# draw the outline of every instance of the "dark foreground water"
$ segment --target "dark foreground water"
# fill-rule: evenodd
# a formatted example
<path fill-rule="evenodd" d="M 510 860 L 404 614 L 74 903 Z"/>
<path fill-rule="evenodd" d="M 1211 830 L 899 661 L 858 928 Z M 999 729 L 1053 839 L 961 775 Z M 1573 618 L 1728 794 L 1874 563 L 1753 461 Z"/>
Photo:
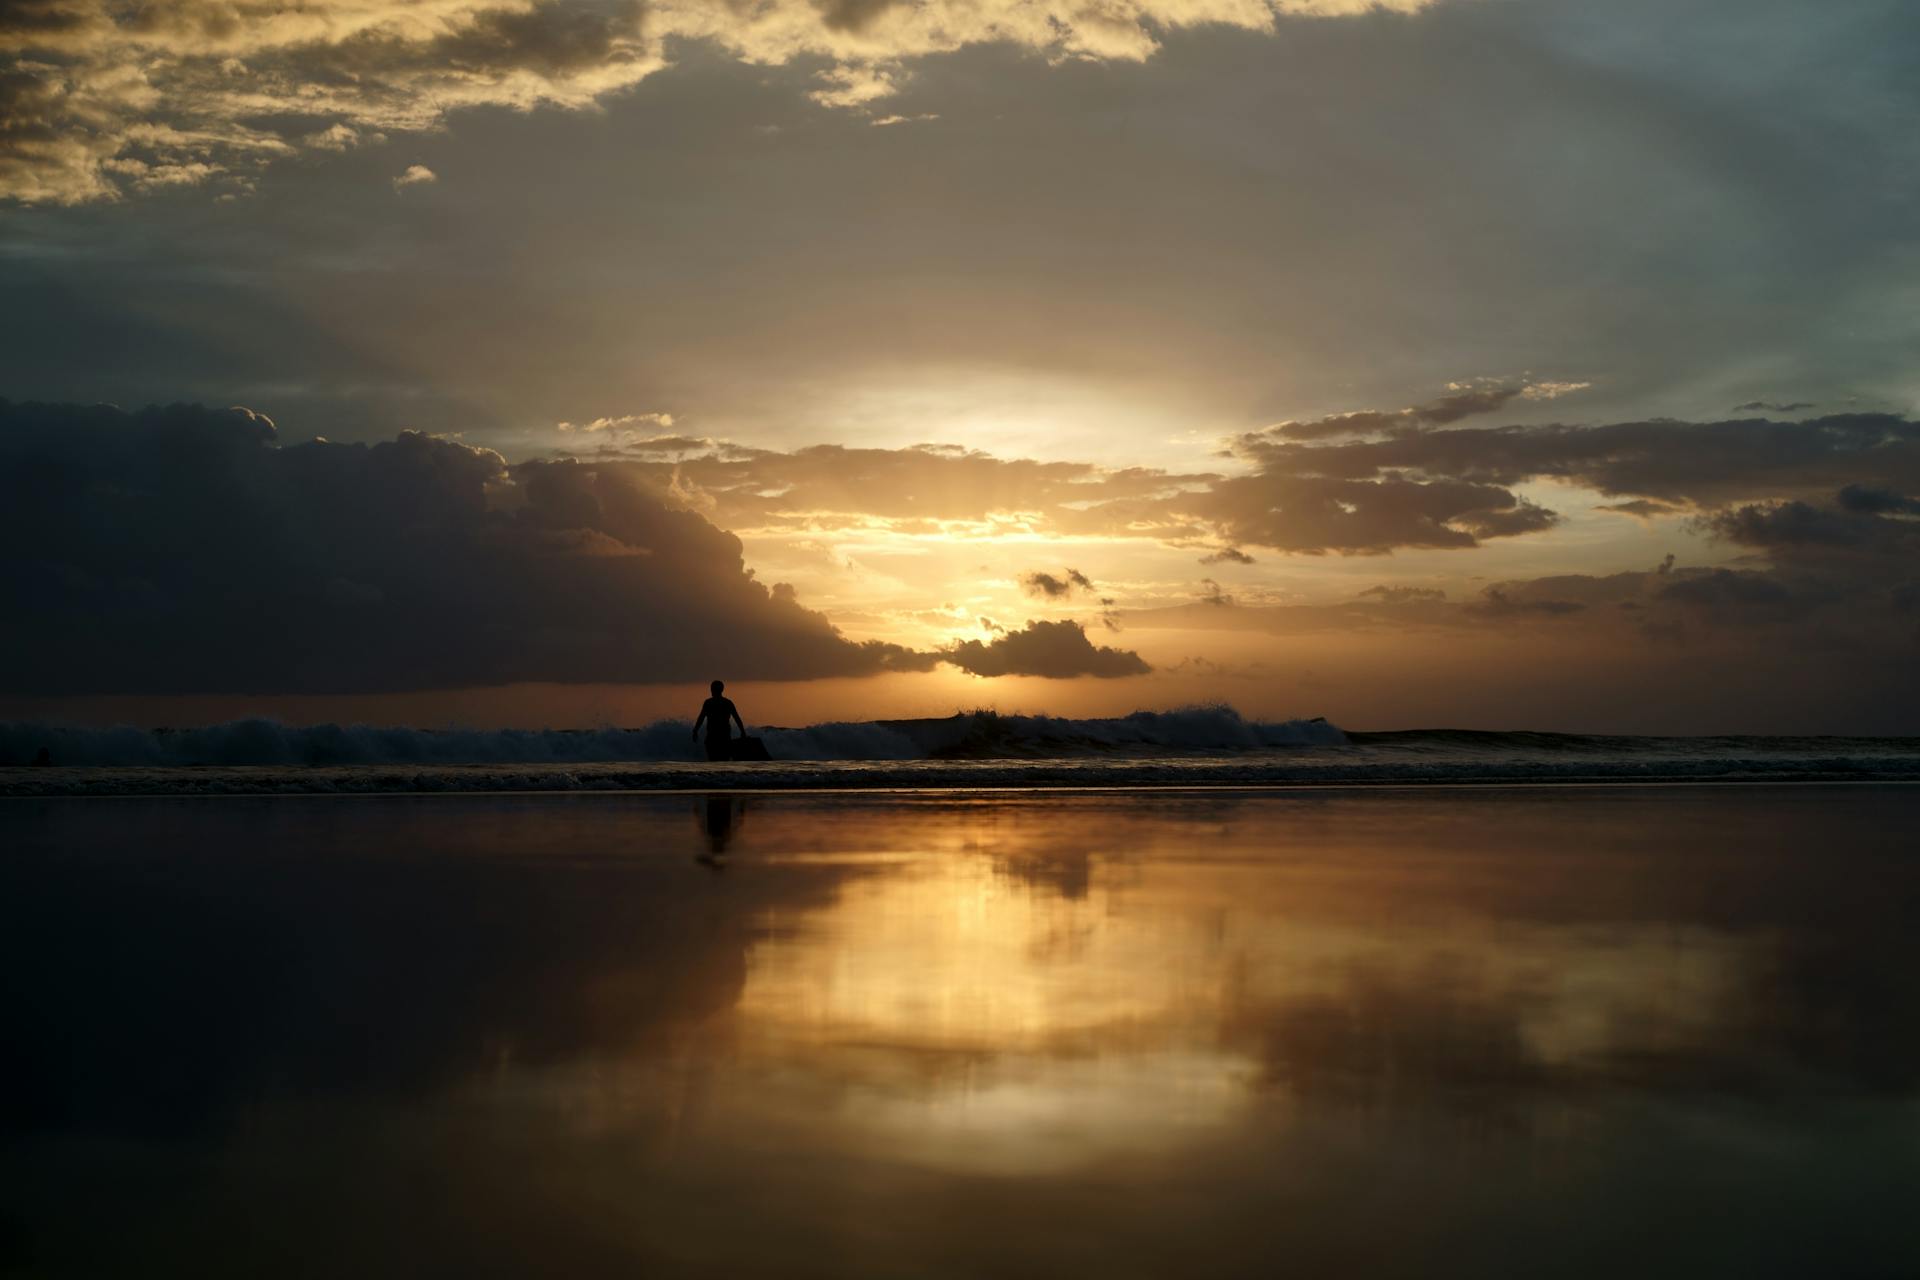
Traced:
<path fill-rule="evenodd" d="M 1920 787 L 1805 786 L 883 796 L 522 796 L 0 801 L 0 1269 L 40 1276 L 1377 1276 L 1896 1276 L 1920 1274 Z"/>

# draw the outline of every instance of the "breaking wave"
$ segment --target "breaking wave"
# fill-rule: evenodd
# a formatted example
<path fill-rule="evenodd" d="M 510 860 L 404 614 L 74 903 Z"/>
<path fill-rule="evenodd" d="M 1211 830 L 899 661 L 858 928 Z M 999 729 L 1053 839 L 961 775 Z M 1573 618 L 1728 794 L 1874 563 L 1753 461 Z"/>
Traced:
<path fill-rule="evenodd" d="M 294 726 L 259 718 L 188 729 L 91 728 L 26 722 L 0 723 L 0 765 L 30 765 L 43 753 L 50 768 L 0 767 L 0 796 L 764 789 L 1433 785 L 1437 784 L 1920 781 L 1920 738 L 1758 737 L 1638 737 L 1444 730 L 1351 734 L 1323 720 L 1255 721 L 1226 706 L 1202 706 L 1108 718 L 1069 718 L 973 712 L 937 719 L 831 723 L 755 730 L 772 758 L 765 762 L 707 762 L 692 741 L 687 720 L 667 720 L 637 728 L 478 731 L 349 725 Z"/>
<path fill-rule="evenodd" d="M 544 764 L 704 760 L 685 719 L 662 720 L 639 728 L 467 730 L 325 724 L 294 727 L 269 718 L 251 718 L 192 728 L 83 727 L 37 722 L 0 722 L 0 764 L 30 764 L 44 751 L 51 764 L 82 767 L 321 766 L 408 764 Z M 1339 729 L 1321 720 L 1269 723 L 1245 720 L 1230 706 L 1204 706 L 1106 719 L 1071 719 L 975 712 L 939 719 L 823 723 L 799 728 L 766 727 L 755 731 L 777 761 L 880 761 L 943 758 L 1026 758 L 1082 755 L 1216 753 L 1339 744 L 1347 740 Z"/>

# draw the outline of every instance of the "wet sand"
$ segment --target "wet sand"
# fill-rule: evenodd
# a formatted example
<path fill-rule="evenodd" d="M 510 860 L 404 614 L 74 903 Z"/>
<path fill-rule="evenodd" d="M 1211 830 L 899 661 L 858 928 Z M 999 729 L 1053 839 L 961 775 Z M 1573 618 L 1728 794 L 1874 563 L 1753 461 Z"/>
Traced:
<path fill-rule="evenodd" d="M 0 802 L 0 1014 L 7 1029 L 0 1107 L 0 1268 L 28 1275 L 1315 1275 L 1892 1275 L 1920 1273 L 1920 948 L 1919 787 L 1804 786 L 974 795 L 284 797 Z"/>

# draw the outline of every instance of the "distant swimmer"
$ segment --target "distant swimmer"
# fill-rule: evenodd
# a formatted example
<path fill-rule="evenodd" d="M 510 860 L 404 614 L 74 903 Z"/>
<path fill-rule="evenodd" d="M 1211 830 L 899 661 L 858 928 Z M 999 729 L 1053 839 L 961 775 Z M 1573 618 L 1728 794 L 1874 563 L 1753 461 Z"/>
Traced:
<path fill-rule="evenodd" d="M 729 760 L 732 755 L 730 721 L 739 724 L 742 738 L 746 737 L 746 727 L 732 701 L 722 696 L 725 682 L 715 679 L 711 684 L 711 697 L 706 700 L 694 724 L 692 736 L 697 739 L 700 735 L 702 723 L 706 725 L 706 754 L 710 761 Z"/>

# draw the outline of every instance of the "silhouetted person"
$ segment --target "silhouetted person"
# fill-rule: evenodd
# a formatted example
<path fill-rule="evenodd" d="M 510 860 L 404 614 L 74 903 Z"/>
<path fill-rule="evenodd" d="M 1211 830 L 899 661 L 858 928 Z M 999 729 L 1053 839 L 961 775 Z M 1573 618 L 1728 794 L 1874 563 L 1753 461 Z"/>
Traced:
<path fill-rule="evenodd" d="M 693 727 L 693 737 L 698 738 L 703 722 L 706 727 L 706 754 L 710 761 L 729 760 L 731 752 L 731 727 L 729 721 L 739 724 L 742 738 L 746 736 L 745 726 L 731 700 L 722 696 L 724 681 L 716 680 L 711 683 L 711 697 L 705 701 Z"/>

